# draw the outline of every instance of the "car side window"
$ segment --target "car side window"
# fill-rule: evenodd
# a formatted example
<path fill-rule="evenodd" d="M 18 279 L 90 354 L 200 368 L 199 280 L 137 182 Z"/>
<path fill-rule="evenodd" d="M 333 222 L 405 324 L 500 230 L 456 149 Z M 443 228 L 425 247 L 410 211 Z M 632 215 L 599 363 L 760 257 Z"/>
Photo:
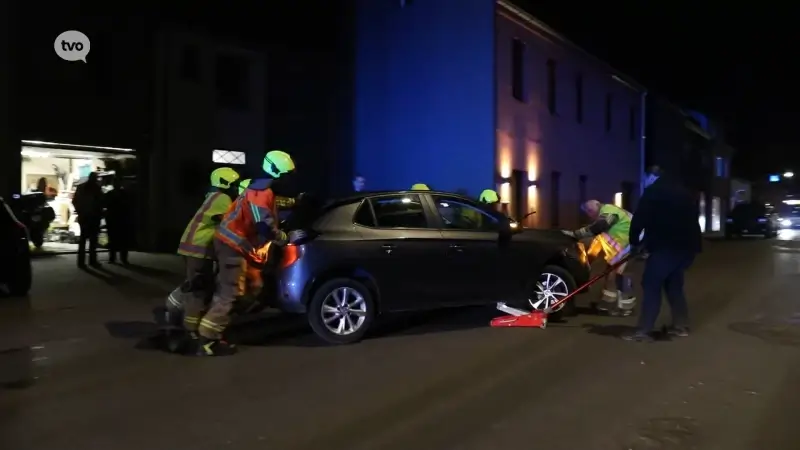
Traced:
<path fill-rule="evenodd" d="M 499 220 L 477 207 L 469 204 L 460 199 L 443 196 L 433 196 L 434 202 L 441 217 L 445 228 L 450 229 L 470 231 L 498 231 L 500 225 Z"/>
<path fill-rule="evenodd" d="M 367 199 L 362 202 L 357 211 L 354 217 L 354 223 L 358 225 L 369 227 L 375 227 L 376 225 L 375 220 L 369 200 Z"/>
<path fill-rule="evenodd" d="M 428 228 L 428 225 L 424 210 L 419 195 L 413 194 L 405 194 L 374 198 L 370 200 L 372 206 L 374 211 L 377 228 Z"/>

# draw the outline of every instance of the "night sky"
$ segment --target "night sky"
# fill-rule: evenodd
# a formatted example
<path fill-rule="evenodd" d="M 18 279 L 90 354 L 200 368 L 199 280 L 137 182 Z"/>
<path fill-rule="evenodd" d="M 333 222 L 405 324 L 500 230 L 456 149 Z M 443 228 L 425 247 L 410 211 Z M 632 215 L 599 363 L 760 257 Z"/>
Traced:
<path fill-rule="evenodd" d="M 658 93 L 677 103 L 724 119 L 728 142 L 738 150 L 733 162 L 733 174 L 759 180 L 764 174 L 794 170 L 800 172 L 800 134 L 798 106 L 800 99 L 800 86 L 794 65 L 799 44 L 796 17 L 789 9 L 776 6 L 759 10 L 758 5 L 750 2 L 625 2 L 541 1 L 518 0 L 518 4 L 575 42 Z"/>

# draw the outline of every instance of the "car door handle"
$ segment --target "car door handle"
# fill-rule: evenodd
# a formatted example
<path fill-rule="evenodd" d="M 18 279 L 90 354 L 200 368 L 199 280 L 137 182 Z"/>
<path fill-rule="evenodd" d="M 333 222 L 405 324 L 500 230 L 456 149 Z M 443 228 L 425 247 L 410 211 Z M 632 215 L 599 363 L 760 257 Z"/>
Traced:
<path fill-rule="evenodd" d="M 463 252 L 464 249 L 463 246 L 456 244 L 452 244 L 448 246 L 452 251 L 459 252 Z"/>
<path fill-rule="evenodd" d="M 391 253 L 396 247 L 396 245 L 392 244 L 383 244 L 382 246 L 381 244 L 381 249 L 388 254 L 392 254 Z"/>

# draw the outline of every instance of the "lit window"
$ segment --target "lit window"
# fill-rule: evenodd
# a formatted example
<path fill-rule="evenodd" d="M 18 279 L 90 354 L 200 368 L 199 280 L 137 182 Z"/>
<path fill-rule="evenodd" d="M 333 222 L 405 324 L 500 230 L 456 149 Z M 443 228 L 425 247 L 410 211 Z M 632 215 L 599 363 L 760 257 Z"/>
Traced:
<path fill-rule="evenodd" d="M 214 163 L 223 164 L 244 165 L 246 162 L 246 155 L 244 152 L 215 149 L 212 153 L 212 160 Z"/>
<path fill-rule="evenodd" d="M 623 193 L 621 192 L 616 192 L 614 196 L 614 205 L 618 207 L 622 208 L 623 202 Z"/>
<path fill-rule="evenodd" d="M 719 177 L 725 177 L 727 176 L 726 163 L 725 159 L 722 157 L 716 157 L 715 160 L 715 168 L 716 176 Z"/>

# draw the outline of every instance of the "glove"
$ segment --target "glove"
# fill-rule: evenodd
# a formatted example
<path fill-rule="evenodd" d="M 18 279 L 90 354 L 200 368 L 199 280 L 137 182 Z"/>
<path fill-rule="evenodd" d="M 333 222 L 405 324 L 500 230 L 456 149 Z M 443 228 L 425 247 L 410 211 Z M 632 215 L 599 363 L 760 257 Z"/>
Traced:
<path fill-rule="evenodd" d="M 308 234 L 303 230 L 292 230 L 288 235 L 288 239 L 289 243 L 295 243 L 300 240 L 305 238 Z"/>
<path fill-rule="evenodd" d="M 289 241 L 289 237 L 286 233 L 281 230 L 279 230 L 275 233 L 275 237 L 272 241 L 281 246 L 282 246 L 286 245 Z"/>
<path fill-rule="evenodd" d="M 560 232 L 565 235 L 574 239 L 576 239 L 575 233 L 573 231 L 569 230 L 563 230 Z"/>

